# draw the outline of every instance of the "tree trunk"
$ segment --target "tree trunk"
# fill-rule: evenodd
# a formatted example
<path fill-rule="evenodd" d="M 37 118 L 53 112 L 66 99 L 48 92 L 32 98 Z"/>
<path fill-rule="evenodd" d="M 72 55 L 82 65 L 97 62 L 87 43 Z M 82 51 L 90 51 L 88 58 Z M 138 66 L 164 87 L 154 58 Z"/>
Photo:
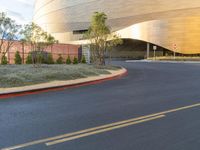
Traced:
<path fill-rule="evenodd" d="M 22 43 L 22 63 L 25 64 L 24 49 L 24 43 Z"/>

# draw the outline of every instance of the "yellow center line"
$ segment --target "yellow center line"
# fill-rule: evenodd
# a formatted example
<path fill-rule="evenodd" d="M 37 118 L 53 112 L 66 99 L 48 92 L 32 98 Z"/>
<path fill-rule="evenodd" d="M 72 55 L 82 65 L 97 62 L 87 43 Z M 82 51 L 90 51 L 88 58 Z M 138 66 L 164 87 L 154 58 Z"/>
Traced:
<path fill-rule="evenodd" d="M 43 139 L 30 142 L 14 146 L 6 148 L 2 148 L 1 150 L 15 150 L 17 149 L 31 146 L 44 143 L 49 143 L 51 141 L 60 140 L 58 139 L 68 138 L 74 136 L 79 136 L 79 134 L 84 134 L 88 132 L 92 132 L 98 130 L 104 129 L 105 128 L 109 128 L 113 126 L 118 126 L 122 124 L 126 124 L 131 122 L 132 124 L 135 120 L 136 121 L 149 118 L 152 117 L 163 115 L 167 115 L 166 114 L 175 112 L 184 110 L 189 109 L 200 106 L 200 103 L 198 103 L 196 104 L 187 106 L 178 108 L 165 111 L 148 115 L 139 117 L 126 120 L 113 123 L 96 127 L 83 130 L 71 133 L 69 133 L 53 137 Z"/>
<path fill-rule="evenodd" d="M 39 144 L 51 141 L 60 139 L 69 137 L 74 136 L 85 133 L 101 129 L 106 128 L 113 126 L 114 126 L 126 123 L 135 121 L 147 118 L 154 116 L 156 115 L 147 115 L 149 116 L 144 116 L 131 119 L 123 121 L 113 123 L 109 124 L 96 127 L 83 130 L 71 133 L 69 133 L 53 137 L 39 140 L 26 143 L 18 145 L 11 147 L 0 149 L 3 150 L 13 150 L 26 147 Z"/>
<path fill-rule="evenodd" d="M 101 133 L 106 132 L 117 129 L 122 128 L 133 125 L 149 121 L 159 119 L 165 117 L 165 115 L 162 115 L 154 117 L 141 120 L 133 122 L 131 122 L 129 123 L 116 126 L 115 126 L 108 128 L 103 129 L 91 132 L 79 135 L 71 137 L 58 140 L 51 142 L 46 143 L 47 146 L 49 146 L 65 142 L 77 139 L 84 137 Z"/>

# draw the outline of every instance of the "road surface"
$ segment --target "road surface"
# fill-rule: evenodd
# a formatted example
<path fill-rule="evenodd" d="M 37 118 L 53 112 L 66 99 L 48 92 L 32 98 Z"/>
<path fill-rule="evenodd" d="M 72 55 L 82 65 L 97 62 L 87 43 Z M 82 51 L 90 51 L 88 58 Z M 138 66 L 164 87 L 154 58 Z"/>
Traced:
<path fill-rule="evenodd" d="M 0 100 L 0 149 L 3 150 L 95 150 L 189 150 L 200 150 L 200 64 L 189 64 L 153 63 L 139 62 L 127 63 L 118 61 L 114 63 L 123 66 L 128 69 L 129 75 L 120 79 L 106 82 L 97 85 L 93 85 L 59 91 L 36 94 Z"/>

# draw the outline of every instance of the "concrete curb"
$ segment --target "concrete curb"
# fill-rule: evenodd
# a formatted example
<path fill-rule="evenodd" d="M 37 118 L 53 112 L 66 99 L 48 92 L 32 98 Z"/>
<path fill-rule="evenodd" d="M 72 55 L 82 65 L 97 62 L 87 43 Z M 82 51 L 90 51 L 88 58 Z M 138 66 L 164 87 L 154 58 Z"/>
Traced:
<path fill-rule="evenodd" d="M 124 68 L 122 68 L 122 69 L 117 72 L 119 73 L 112 73 L 116 71 L 113 71 L 111 73 L 110 75 L 100 76 L 95 77 L 95 79 L 86 81 L 82 81 L 77 83 L 64 84 L 52 86 L 43 86 L 41 85 L 46 85 L 44 84 L 40 84 L 41 87 L 37 88 L 32 88 L 31 90 L 30 87 L 32 87 L 36 86 L 38 85 L 29 86 L 25 86 L 29 88 L 27 89 L 23 87 L 18 87 L 22 90 L 4 90 L 2 93 L 0 90 L 0 99 L 4 99 L 8 98 L 21 96 L 35 94 L 52 91 L 56 91 L 63 90 L 71 88 L 75 88 L 88 85 L 92 85 L 101 83 L 106 81 L 118 79 L 122 77 L 127 75 L 128 73 L 128 71 Z M 68 82 L 66 81 L 54 81 L 57 82 Z M 77 80 L 82 80 L 83 79 L 79 79 Z M 77 81 L 76 80 L 72 80 L 75 81 Z M 47 84 L 49 83 L 45 83 Z"/>
<path fill-rule="evenodd" d="M 164 61 L 154 60 L 128 60 L 124 62 L 131 63 L 135 63 L 133 62 L 138 63 L 164 63 L 179 64 L 199 64 L 200 62 L 200 61 L 168 61 L 162 60 Z"/>

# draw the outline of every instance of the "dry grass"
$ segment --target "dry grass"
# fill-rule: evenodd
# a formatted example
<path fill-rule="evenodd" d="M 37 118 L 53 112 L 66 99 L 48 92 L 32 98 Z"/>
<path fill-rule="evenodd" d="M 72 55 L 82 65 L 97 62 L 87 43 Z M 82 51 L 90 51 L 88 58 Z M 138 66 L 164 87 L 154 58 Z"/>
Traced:
<path fill-rule="evenodd" d="M 31 65 L 12 65 L 0 66 L 0 88 L 15 87 L 23 86 L 27 85 L 31 85 L 40 83 L 44 83 L 57 80 L 70 80 L 92 76 L 97 76 L 101 74 L 108 74 L 110 73 L 106 70 L 109 69 L 111 70 L 116 69 L 120 69 L 116 67 L 108 67 L 98 68 L 94 66 L 90 65 L 78 64 L 80 65 L 43 65 L 39 68 L 35 68 Z"/>

